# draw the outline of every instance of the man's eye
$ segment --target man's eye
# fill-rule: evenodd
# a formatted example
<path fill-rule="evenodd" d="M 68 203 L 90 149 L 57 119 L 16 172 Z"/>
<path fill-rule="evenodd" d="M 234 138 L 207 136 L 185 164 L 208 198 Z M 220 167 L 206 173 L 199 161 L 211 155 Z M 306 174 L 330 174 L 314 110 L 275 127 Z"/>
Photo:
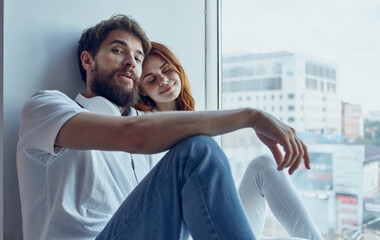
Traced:
<path fill-rule="evenodd" d="M 119 54 L 122 54 L 123 52 L 121 50 L 117 49 L 113 49 L 112 52 Z"/>
<path fill-rule="evenodd" d="M 139 58 L 135 58 L 135 61 L 139 63 L 142 63 L 142 60 Z"/>

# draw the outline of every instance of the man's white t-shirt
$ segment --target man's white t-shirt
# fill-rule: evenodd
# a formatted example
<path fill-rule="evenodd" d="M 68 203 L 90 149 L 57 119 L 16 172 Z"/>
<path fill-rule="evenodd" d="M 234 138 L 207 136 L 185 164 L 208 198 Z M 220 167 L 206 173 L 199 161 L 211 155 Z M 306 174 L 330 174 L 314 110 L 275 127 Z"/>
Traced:
<path fill-rule="evenodd" d="M 22 110 L 19 137 L 19 142 L 17 148 L 17 165 L 21 199 L 24 239 L 94 239 L 103 229 L 117 209 L 135 187 L 137 183 L 131 164 L 131 154 L 120 151 L 76 150 L 67 149 L 54 146 L 55 139 L 60 129 L 67 121 L 78 113 L 91 111 L 102 114 L 121 116 L 119 109 L 114 104 L 102 97 L 86 99 L 79 93 L 75 102 L 59 91 L 40 91 L 29 99 Z M 148 155 L 133 154 L 136 175 L 139 181 L 148 173 L 152 166 L 152 158 Z"/>

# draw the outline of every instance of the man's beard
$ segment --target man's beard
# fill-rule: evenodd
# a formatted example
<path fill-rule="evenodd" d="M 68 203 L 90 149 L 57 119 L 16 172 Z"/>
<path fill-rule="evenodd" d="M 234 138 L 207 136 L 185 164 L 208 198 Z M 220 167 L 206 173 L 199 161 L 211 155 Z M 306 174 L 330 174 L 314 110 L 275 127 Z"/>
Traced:
<path fill-rule="evenodd" d="M 120 107 L 127 108 L 133 106 L 138 102 L 139 98 L 139 92 L 138 88 L 139 82 L 139 78 L 133 70 L 129 68 L 118 68 L 110 72 L 100 68 L 96 62 L 95 64 L 92 81 L 91 88 L 92 92 L 98 96 L 102 96 L 115 104 Z M 118 73 L 125 73 L 129 71 L 132 75 L 134 81 L 132 89 L 126 89 L 125 86 L 119 85 L 116 81 L 114 77 Z"/>

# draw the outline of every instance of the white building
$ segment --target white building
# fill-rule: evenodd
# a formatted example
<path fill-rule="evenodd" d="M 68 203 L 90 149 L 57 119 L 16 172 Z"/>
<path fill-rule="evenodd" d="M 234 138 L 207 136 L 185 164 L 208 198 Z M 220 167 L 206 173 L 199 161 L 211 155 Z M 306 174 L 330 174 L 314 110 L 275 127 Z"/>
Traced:
<path fill-rule="evenodd" d="M 341 134 L 341 101 L 339 95 L 339 79 L 338 68 L 336 64 L 326 61 L 287 52 L 273 52 L 275 53 L 255 54 L 224 58 L 223 61 L 223 83 L 222 87 L 223 97 L 223 109 L 229 109 L 249 106 L 259 108 L 272 114 L 282 121 L 283 121 L 294 127 L 300 133 L 314 137 L 319 134 L 332 136 Z"/>

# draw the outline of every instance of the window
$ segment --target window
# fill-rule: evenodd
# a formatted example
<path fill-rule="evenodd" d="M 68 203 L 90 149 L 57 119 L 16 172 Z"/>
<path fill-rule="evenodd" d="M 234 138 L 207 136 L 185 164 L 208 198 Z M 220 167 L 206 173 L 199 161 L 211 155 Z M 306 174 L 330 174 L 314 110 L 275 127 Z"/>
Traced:
<path fill-rule="evenodd" d="M 336 93 L 336 84 L 334 83 L 327 83 L 327 92 L 332 93 Z"/>
<path fill-rule="evenodd" d="M 306 78 L 306 88 L 312 90 L 317 90 L 317 80 L 314 79 Z"/>
<path fill-rule="evenodd" d="M 380 158 L 372 159 L 368 153 L 380 155 L 380 118 L 366 118 L 372 112 L 380 112 L 378 88 L 380 90 L 380 82 L 372 79 L 379 79 L 380 39 L 378 26 L 380 26 L 380 0 L 368 1 L 340 0 L 330 1 L 236 0 L 223 0 L 221 33 L 222 53 L 222 96 L 237 95 L 243 92 L 254 99 L 263 101 L 251 101 L 250 107 L 272 106 L 279 112 L 273 112 L 274 116 L 295 128 L 299 136 L 307 143 L 312 163 L 312 170 L 298 169 L 291 178 L 309 209 L 310 214 L 323 234 L 324 239 L 364 239 L 377 236 L 380 225 Z M 228 136 L 222 138 L 222 144 L 231 162 L 238 161 L 240 166 L 236 169 L 231 165 L 237 186 L 246 167 L 252 158 L 262 153 L 271 153 L 248 131 L 239 131 L 235 133 L 250 143 L 242 143 L 246 148 L 236 146 L 236 141 L 228 140 Z M 270 237 L 284 237 L 284 230 L 269 213 L 263 235 Z M 342 108 L 342 102 L 354 104 L 353 108 Z M 221 107 L 237 104 L 222 102 Z M 351 116 L 357 117 L 348 121 L 343 120 Z M 356 37 L 348 37 L 354 32 Z M 373 168 L 370 161 L 375 163 Z"/>
<path fill-rule="evenodd" d="M 335 69 L 331 67 L 327 67 L 315 65 L 316 64 L 307 63 L 306 66 L 306 73 L 307 75 L 311 75 L 316 77 L 327 78 L 333 80 L 335 80 L 335 76 L 336 69 Z"/>
<path fill-rule="evenodd" d="M 247 92 L 255 91 L 272 90 L 281 89 L 281 78 L 267 78 L 265 79 L 254 79 L 250 80 L 230 81 L 224 81 L 223 84 L 223 91 L 226 92 L 238 92 L 249 91 Z"/>

